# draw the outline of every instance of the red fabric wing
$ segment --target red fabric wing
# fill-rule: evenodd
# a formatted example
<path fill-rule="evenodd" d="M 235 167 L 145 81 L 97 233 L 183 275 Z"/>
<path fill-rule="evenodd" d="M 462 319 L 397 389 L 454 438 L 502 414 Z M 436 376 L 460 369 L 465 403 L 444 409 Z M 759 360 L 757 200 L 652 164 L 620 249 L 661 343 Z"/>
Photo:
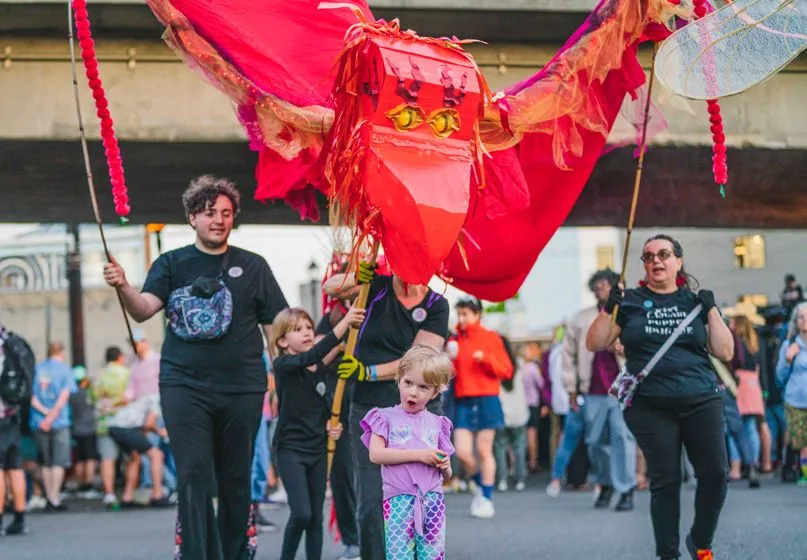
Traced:
<path fill-rule="evenodd" d="M 465 225 L 470 241 L 465 243 L 469 269 L 465 265 L 459 252 L 455 247 L 446 263 L 447 276 L 454 279 L 454 286 L 483 299 L 501 302 L 515 295 L 531 270 L 540 253 L 568 215 L 583 189 L 605 145 L 606 139 L 600 134 L 581 129 L 584 144 L 583 157 L 567 159 L 571 170 L 563 171 L 556 166 L 552 156 L 552 138 L 546 134 L 527 134 L 516 148 L 492 154 L 493 162 L 486 161 L 486 172 L 498 174 L 501 188 L 518 194 L 520 187 L 519 182 L 508 182 L 502 171 L 512 174 L 512 153 L 515 149 L 529 189 L 530 203 L 529 207 L 504 216 L 489 218 L 487 213 L 478 208 Z M 597 97 L 604 108 L 611 125 L 615 120 L 627 92 L 639 87 L 646 78 L 636 57 L 638 45 L 634 45 L 624 53 L 622 70 L 611 72 L 603 84 L 592 84 L 590 94 Z"/>
<path fill-rule="evenodd" d="M 312 105 L 327 105 L 335 74 L 334 64 L 344 44 L 344 35 L 349 26 L 357 22 L 356 16 L 349 8 L 318 10 L 319 0 L 297 0 L 282 2 L 275 0 L 170 0 L 171 4 L 191 22 L 197 32 L 209 42 L 260 89 L 301 107 Z M 374 19 L 364 0 L 343 0 L 343 3 L 357 6 L 369 21 Z"/>

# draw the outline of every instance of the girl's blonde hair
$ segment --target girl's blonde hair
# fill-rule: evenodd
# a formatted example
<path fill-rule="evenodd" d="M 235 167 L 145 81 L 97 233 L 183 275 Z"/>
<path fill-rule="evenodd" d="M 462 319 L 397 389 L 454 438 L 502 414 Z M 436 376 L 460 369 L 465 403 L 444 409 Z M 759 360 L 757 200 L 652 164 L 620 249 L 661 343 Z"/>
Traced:
<path fill-rule="evenodd" d="M 406 352 L 400 361 L 396 377 L 397 382 L 408 371 L 414 368 L 419 368 L 427 385 L 436 388 L 441 392 L 446 390 L 450 381 L 454 374 L 454 368 L 451 360 L 446 353 L 426 344 L 416 344 Z"/>
<path fill-rule="evenodd" d="M 734 323 L 735 331 L 740 340 L 745 344 L 751 354 L 754 355 L 759 352 L 759 338 L 752 322 L 745 315 L 740 315 L 732 318 Z"/>
<path fill-rule="evenodd" d="M 272 328 L 269 343 L 269 347 L 272 357 L 276 358 L 286 353 L 286 350 L 279 346 L 278 341 L 287 334 L 295 329 L 298 322 L 302 319 L 308 321 L 314 328 L 314 322 L 308 312 L 300 308 L 287 308 L 277 314 L 272 324 Z"/>

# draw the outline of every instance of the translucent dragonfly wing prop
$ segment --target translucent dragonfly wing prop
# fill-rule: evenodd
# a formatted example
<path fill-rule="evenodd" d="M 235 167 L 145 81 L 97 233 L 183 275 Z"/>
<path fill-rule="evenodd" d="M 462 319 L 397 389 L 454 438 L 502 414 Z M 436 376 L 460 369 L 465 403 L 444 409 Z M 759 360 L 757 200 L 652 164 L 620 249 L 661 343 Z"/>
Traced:
<path fill-rule="evenodd" d="M 706 100 L 738 94 L 760 84 L 780 71 L 807 47 L 807 0 L 735 0 L 719 10 L 690 23 L 670 36 L 660 47 L 656 62 L 656 77 L 673 93 L 692 99 Z"/>

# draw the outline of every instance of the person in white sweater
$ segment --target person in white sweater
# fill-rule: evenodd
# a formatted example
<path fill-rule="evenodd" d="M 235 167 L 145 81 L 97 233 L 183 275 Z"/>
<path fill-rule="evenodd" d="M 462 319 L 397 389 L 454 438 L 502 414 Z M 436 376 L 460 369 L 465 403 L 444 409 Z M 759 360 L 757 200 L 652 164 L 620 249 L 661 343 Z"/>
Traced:
<path fill-rule="evenodd" d="M 527 472 L 526 455 L 526 425 L 529 419 L 529 413 L 522 376 L 523 360 L 519 359 L 519 365 L 512 380 L 502 381 L 502 388 L 500 392 L 500 398 L 505 420 L 505 427 L 497 431 L 494 446 L 498 487 L 498 491 L 507 491 L 509 475 L 507 457 L 511 454 L 511 463 L 513 467 L 516 492 L 524 490 Z"/>

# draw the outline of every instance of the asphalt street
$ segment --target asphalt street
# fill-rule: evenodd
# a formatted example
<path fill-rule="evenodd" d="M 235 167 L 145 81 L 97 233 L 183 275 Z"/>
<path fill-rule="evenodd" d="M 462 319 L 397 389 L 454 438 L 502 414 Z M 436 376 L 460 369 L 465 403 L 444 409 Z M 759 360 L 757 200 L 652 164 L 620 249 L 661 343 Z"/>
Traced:
<path fill-rule="evenodd" d="M 447 556 L 456 559 L 617 560 L 650 560 L 655 558 L 649 514 L 649 493 L 637 493 L 635 511 L 626 513 L 593 510 L 591 492 L 568 492 L 553 500 L 543 492 L 546 479 L 535 476 L 525 493 L 498 493 L 495 498 L 498 513 L 493 520 L 475 520 L 469 514 L 470 495 L 448 495 L 448 517 Z M 34 513 L 28 516 L 29 533 L 25 536 L 0 538 L 0 560 L 30 560 L 36 558 L 67 560 L 154 560 L 171 558 L 174 511 L 144 510 L 117 512 L 105 512 L 96 505 L 78 502 L 65 514 Z M 732 484 L 715 543 L 716 559 L 723 560 L 807 560 L 807 488 L 798 488 L 772 479 L 764 481 L 762 490 L 749 490 L 742 484 Z M 283 531 L 261 534 L 258 559 L 278 559 Z M 691 522 L 694 490 L 687 486 L 683 492 L 682 536 Z M 327 530 L 323 560 L 335 560 L 342 548 L 329 537 Z M 285 508 L 266 512 L 267 517 L 282 527 L 289 513 Z M 301 548 L 298 558 L 305 558 Z"/>

